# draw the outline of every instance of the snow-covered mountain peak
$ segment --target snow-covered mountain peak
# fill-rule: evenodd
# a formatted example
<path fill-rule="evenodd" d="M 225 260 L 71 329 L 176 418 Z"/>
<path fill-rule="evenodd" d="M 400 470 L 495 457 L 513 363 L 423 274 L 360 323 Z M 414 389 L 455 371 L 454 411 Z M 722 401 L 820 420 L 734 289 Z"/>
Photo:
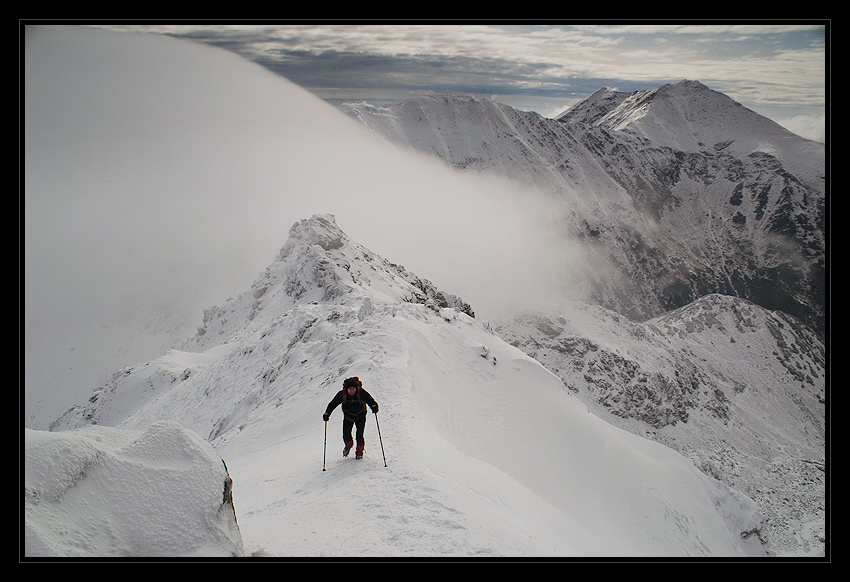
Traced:
<path fill-rule="evenodd" d="M 273 263 L 256 279 L 249 290 L 235 298 L 230 298 L 222 305 L 205 309 L 203 323 L 195 336 L 180 343 L 180 349 L 205 349 L 244 336 L 247 330 L 263 326 L 289 310 L 313 304 L 333 306 L 362 315 L 382 306 L 409 303 L 429 305 L 435 309 L 452 308 L 474 317 L 473 309 L 458 296 L 440 290 L 432 283 L 406 270 L 403 266 L 389 261 L 350 239 L 337 224 L 332 214 L 317 214 L 308 219 L 299 220 L 290 228 L 289 237 Z"/>
<path fill-rule="evenodd" d="M 686 152 L 712 151 L 716 148 L 730 148 L 745 156 L 765 148 L 761 145 L 792 138 L 792 134 L 774 122 L 746 108 L 722 93 L 715 91 L 698 81 L 684 80 L 644 91 L 620 92 L 602 88 L 585 101 L 559 116 L 558 120 L 565 123 L 583 123 L 635 135 L 651 142 L 653 147 L 667 147 Z M 774 147 L 768 147 L 770 155 L 777 153 Z"/>
<path fill-rule="evenodd" d="M 315 215 L 311 218 L 298 221 L 290 228 L 289 239 L 281 251 L 281 258 L 288 256 L 300 243 L 308 245 L 318 245 L 327 251 L 341 248 L 348 240 L 346 236 L 336 224 L 334 215 Z"/>

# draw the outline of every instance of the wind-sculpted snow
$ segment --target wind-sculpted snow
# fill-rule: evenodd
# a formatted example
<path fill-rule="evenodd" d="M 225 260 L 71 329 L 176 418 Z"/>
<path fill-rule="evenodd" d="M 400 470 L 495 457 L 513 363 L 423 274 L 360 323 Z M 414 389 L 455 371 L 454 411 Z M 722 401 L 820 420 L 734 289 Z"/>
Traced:
<path fill-rule="evenodd" d="M 24 502 L 25 516 L 24 553 L 29 558 L 132 558 L 173 557 L 194 558 L 243 556 L 243 546 L 231 495 L 232 481 L 225 466 L 210 445 L 173 422 L 154 423 L 144 431 L 130 431 L 92 425 L 72 432 L 54 433 L 25 430 L 25 469 Z"/>

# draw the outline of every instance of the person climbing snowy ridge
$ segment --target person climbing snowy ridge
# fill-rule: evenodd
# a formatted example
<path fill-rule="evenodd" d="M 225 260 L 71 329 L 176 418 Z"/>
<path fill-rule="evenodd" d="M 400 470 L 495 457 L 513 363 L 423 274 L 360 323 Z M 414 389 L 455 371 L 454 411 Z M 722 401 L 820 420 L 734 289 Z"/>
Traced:
<path fill-rule="evenodd" d="M 343 389 L 338 392 L 328 405 L 322 419 L 327 422 L 336 407 L 342 405 L 343 418 L 342 433 L 344 444 L 343 457 L 347 457 L 354 443 L 352 436 L 352 428 L 356 426 L 356 438 L 357 442 L 356 459 L 362 459 L 365 446 L 364 432 L 366 419 L 366 406 L 370 407 L 373 413 L 377 414 L 379 407 L 374 398 L 362 387 L 362 383 L 358 377 L 351 377 L 344 380 Z"/>

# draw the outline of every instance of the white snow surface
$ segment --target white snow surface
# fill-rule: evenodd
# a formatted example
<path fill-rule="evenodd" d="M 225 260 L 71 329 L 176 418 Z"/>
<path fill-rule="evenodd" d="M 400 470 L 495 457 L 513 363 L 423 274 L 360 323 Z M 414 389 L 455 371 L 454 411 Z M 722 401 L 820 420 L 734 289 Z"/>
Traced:
<path fill-rule="evenodd" d="M 233 498 L 245 555 L 297 558 L 343 557 L 347 558 L 662 557 L 751 557 L 769 554 L 756 536 L 741 536 L 761 526 L 754 502 L 697 470 L 688 459 L 668 448 L 618 429 L 592 414 L 552 372 L 493 333 L 488 324 L 421 296 L 421 303 L 398 300 L 416 289 L 392 265 L 344 237 L 329 215 L 296 224 L 278 259 L 247 292 L 208 313 L 206 328 L 149 363 L 118 372 L 85 409 L 72 411 L 57 425 L 73 438 L 84 417 L 136 433 L 165 420 L 176 421 L 210 442 L 233 478 Z M 378 415 L 368 415 L 365 458 L 341 457 L 341 414 L 337 409 L 326 426 L 321 415 L 345 377 L 357 375 L 381 406 Z M 179 555 L 198 555 L 197 540 L 210 532 L 189 532 L 185 548 L 171 543 L 170 550 Z M 106 539 L 87 548 L 91 556 L 131 551 Z M 146 470 L 151 489 L 170 486 L 174 474 Z M 159 496 L 159 503 L 180 508 L 192 505 L 180 492 Z M 123 517 L 144 523 L 144 510 Z M 91 511 L 108 511 L 109 502 Z M 144 553 L 156 545 L 132 549 Z"/>

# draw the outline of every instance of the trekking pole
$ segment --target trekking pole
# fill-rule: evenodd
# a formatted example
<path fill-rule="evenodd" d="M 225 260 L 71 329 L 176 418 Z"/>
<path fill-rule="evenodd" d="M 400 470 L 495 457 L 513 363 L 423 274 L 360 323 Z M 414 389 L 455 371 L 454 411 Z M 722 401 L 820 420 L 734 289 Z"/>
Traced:
<path fill-rule="evenodd" d="M 375 414 L 377 428 L 379 436 L 379 441 L 381 445 L 382 453 L 384 459 L 385 465 L 385 467 L 387 467 L 387 463 L 382 442 L 381 434 L 377 416 L 377 411 Z"/>
<path fill-rule="evenodd" d="M 325 471 L 326 461 L 326 456 L 327 434 L 327 421 L 325 421 L 324 438 L 323 462 L 323 471 Z"/>

